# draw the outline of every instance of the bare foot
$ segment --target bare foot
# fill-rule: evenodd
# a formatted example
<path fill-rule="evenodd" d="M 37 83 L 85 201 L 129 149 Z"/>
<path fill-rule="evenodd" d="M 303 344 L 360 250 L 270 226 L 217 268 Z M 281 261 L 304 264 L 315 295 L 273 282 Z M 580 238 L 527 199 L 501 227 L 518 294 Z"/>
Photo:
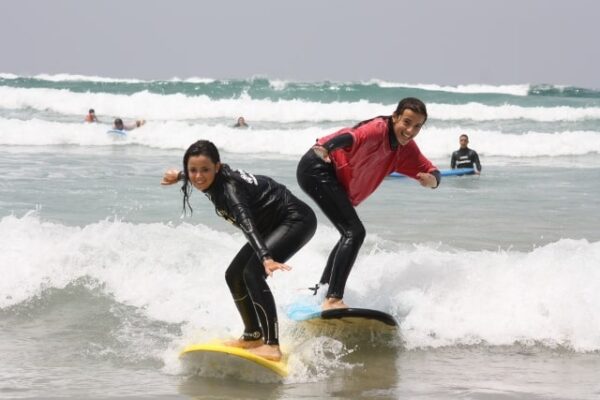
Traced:
<path fill-rule="evenodd" d="M 349 308 L 349 306 L 344 303 L 342 299 L 332 298 L 326 298 L 321 307 L 323 311 L 333 309 L 338 309 Z"/>
<path fill-rule="evenodd" d="M 282 354 L 278 345 L 268 345 L 264 344 L 264 345 L 250 349 L 248 351 L 260 357 L 273 361 L 280 361 L 282 357 Z"/>
<path fill-rule="evenodd" d="M 264 345 L 264 343 L 262 339 L 253 340 L 247 341 L 248 340 L 238 339 L 234 339 L 225 341 L 222 343 L 226 346 L 248 349 L 256 348 Z"/>

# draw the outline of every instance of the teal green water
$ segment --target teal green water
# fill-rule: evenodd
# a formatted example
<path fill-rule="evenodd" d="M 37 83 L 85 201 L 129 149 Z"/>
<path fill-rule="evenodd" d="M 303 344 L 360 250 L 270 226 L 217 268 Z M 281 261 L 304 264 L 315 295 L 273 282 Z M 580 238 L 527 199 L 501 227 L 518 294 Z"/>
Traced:
<path fill-rule="evenodd" d="M 182 94 L 192 96 L 206 95 L 215 100 L 237 98 L 245 94 L 254 99 L 285 100 L 301 100 L 319 102 L 352 102 L 363 100 L 385 103 L 393 103 L 404 97 L 411 96 L 418 97 L 427 102 L 433 101 L 451 104 L 463 104 L 475 101 L 490 105 L 498 105 L 508 102 L 512 104 L 526 104 L 540 106 L 564 105 L 587 106 L 600 104 L 600 91 L 570 86 L 561 87 L 552 85 L 523 85 L 518 92 L 525 95 L 516 95 L 488 92 L 484 89 L 477 90 L 475 84 L 470 90 L 475 93 L 463 93 L 459 88 L 428 85 L 415 85 L 389 84 L 373 82 L 366 83 L 273 81 L 263 78 L 256 78 L 249 80 L 199 80 L 195 82 L 175 80 L 163 81 L 79 81 L 75 80 L 57 81 L 33 78 L 21 78 L 9 79 L 0 77 L 0 86 L 32 88 L 65 89 L 74 92 L 108 93 L 115 94 L 131 94 L 143 91 L 158 94 Z M 425 90 L 426 86 L 433 86 Z"/>

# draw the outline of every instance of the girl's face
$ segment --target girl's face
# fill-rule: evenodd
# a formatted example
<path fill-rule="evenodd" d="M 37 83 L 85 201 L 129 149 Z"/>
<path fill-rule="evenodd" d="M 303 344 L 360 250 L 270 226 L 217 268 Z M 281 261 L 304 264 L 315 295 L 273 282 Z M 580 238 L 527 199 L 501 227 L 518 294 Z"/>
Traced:
<path fill-rule="evenodd" d="M 215 177 L 220 168 L 221 164 L 219 162 L 215 163 L 208 157 L 204 155 L 198 155 L 189 157 L 187 167 L 188 178 L 195 188 L 203 192 L 207 191 L 215 180 Z"/>
<path fill-rule="evenodd" d="M 404 146 L 417 136 L 421 129 L 425 121 L 425 116 L 424 116 L 409 109 L 405 109 L 400 116 L 393 113 L 392 117 L 394 133 L 400 145 Z"/>

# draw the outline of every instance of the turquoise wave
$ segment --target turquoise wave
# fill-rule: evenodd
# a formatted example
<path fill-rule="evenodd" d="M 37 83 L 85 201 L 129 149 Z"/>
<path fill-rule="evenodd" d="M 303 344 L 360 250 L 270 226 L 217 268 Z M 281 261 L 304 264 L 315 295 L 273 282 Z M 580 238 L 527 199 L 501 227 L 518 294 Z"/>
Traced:
<path fill-rule="evenodd" d="M 246 96 L 258 100 L 297 100 L 323 103 L 368 101 L 376 103 L 393 104 L 403 97 L 412 96 L 418 97 L 429 103 L 460 104 L 475 102 L 491 105 L 499 105 L 507 103 L 518 105 L 545 106 L 567 104 L 572 100 L 575 105 L 583 99 L 600 99 L 600 90 L 547 84 L 503 86 L 479 85 L 454 86 L 391 84 L 377 81 L 369 82 L 300 82 L 271 80 L 266 78 L 258 78 L 234 80 L 160 80 L 150 81 L 97 79 L 92 78 L 79 80 L 75 77 L 64 80 L 33 77 L 0 76 L 0 86 L 19 88 L 41 88 L 72 91 L 78 93 L 90 92 L 129 95 L 145 91 L 156 94 L 182 94 L 188 96 L 207 96 L 212 99 L 236 99 Z"/>

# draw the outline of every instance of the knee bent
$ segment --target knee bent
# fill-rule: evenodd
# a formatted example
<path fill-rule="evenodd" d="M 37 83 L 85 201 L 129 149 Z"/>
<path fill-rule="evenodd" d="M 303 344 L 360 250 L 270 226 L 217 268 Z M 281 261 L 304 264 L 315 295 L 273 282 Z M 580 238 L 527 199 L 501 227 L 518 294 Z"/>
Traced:
<path fill-rule="evenodd" d="M 344 230 L 343 235 L 346 239 L 351 241 L 359 245 L 362 244 L 366 236 L 366 231 L 362 223 L 357 223 L 348 228 L 349 229 Z"/>

